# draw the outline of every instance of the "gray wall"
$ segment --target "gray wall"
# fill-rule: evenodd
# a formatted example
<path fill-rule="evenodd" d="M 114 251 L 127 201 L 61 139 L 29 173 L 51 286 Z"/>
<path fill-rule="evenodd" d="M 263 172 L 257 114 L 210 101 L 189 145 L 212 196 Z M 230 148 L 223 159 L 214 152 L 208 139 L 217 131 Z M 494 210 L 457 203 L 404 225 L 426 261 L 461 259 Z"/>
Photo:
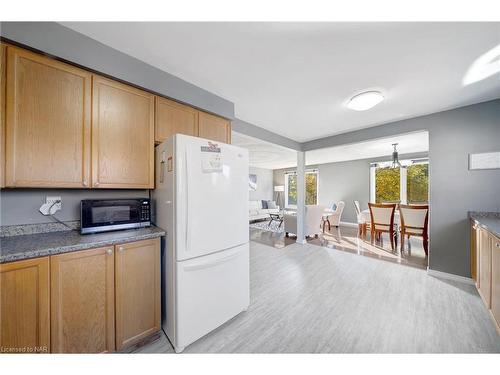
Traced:
<path fill-rule="evenodd" d="M 319 180 L 318 192 L 319 204 L 329 207 L 333 202 L 344 201 L 346 205 L 341 218 L 343 222 L 357 223 L 356 215 L 353 203 L 353 200 L 359 200 L 362 208 L 366 208 L 369 200 L 370 182 L 370 178 L 369 173 L 370 165 L 368 160 L 356 160 L 344 162 L 324 164 L 318 166 Z"/>
<path fill-rule="evenodd" d="M 250 167 L 249 173 L 257 175 L 257 191 L 249 191 L 249 200 L 273 200 L 274 187 L 273 182 L 273 171 L 268 169 Z"/>
<path fill-rule="evenodd" d="M 500 170 L 468 171 L 468 153 L 500 151 L 500 99 L 487 102 L 397 122 L 391 123 L 305 143 L 303 147 L 308 150 L 342 144 L 354 143 L 393 135 L 425 130 L 429 131 L 430 191 L 430 244 L 429 269 L 470 277 L 469 234 L 467 212 L 472 211 L 500 211 Z"/>
<path fill-rule="evenodd" d="M 318 189 L 318 203 L 329 208 L 333 202 L 344 201 L 346 205 L 341 220 L 342 222 L 357 223 L 357 219 L 353 201 L 358 200 L 362 209 L 368 208 L 368 203 L 370 199 L 370 162 L 390 161 L 391 155 L 381 157 L 341 162 L 329 163 L 313 166 L 308 166 L 308 169 L 318 169 L 319 180 Z M 294 168 L 274 170 L 274 183 L 284 185 L 284 175 L 285 171 L 294 171 Z M 428 157 L 427 151 L 416 153 L 400 154 L 400 160 Z"/>
<path fill-rule="evenodd" d="M 316 166 L 308 166 L 307 169 L 318 169 L 319 182 L 318 185 L 318 204 L 329 207 L 334 203 L 340 201 L 344 201 L 346 205 L 341 218 L 342 222 L 356 223 L 357 221 L 355 210 L 353 204 L 353 200 L 359 200 L 362 208 L 366 208 L 369 200 L 370 178 L 369 174 L 370 162 L 373 160 L 360 160 L 323 164 Z M 293 167 L 292 169 L 280 169 L 274 171 L 274 184 L 284 185 L 284 173 L 287 171 L 296 171 Z"/>
<path fill-rule="evenodd" d="M 58 219 L 65 221 L 80 220 L 80 200 L 87 199 L 133 198 L 148 197 L 148 190 L 96 190 L 64 189 L 3 189 L 0 193 L 0 225 L 9 225 L 54 222 L 54 220 L 49 217 L 42 215 L 38 210 L 45 201 L 45 196 L 61 196 L 62 202 L 62 210 L 58 211 L 55 215 Z"/>

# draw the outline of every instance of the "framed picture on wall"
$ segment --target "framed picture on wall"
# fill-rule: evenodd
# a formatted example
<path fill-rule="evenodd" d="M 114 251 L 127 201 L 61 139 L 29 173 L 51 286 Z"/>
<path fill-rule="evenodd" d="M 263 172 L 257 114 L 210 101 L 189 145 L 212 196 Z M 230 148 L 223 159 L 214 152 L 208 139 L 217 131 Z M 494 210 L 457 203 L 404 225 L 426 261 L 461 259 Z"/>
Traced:
<path fill-rule="evenodd" d="M 256 191 L 257 189 L 257 175 L 253 174 L 249 174 L 249 190 L 252 191 Z"/>

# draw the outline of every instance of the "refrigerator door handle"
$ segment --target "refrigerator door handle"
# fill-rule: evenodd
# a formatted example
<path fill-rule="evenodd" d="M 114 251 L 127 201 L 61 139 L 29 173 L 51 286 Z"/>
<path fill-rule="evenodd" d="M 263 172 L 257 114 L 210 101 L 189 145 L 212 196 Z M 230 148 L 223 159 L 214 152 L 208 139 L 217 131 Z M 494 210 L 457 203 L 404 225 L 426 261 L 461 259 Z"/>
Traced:
<path fill-rule="evenodd" d="M 211 261 L 198 263 L 189 265 L 184 265 L 183 268 L 187 272 L 210 268 L 218 265 L 222 263 L 225 263 L 237 257 L 241 254 L 241 252 L 237 252 L 228 256 Z"/>
<path fill-rule="evenodd" d="M 190 251 L 190 227 L 189 218 L 190 214 L 189 199 L 188 200 L 189 194 L 189 176 L 188 165 L 189 167 L 188 158 L 188 148 L 186 148 L 185 153 L 185 161 L 184 159 L 185 167 L 184 169 L 185 173 L 185 179 L 186 185 L 185 183 L 186 188 L 185 195 L 186 218 L 185 229 L 185 251 L 188 252 Z"/>

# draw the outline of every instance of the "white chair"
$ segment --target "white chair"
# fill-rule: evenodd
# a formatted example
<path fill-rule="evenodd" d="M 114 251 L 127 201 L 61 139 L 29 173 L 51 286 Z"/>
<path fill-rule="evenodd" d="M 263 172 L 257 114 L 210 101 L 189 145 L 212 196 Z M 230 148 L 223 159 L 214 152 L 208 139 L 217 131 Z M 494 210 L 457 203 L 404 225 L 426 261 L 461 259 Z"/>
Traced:
<path fill-rule="evenodd" d="M 371 223 L 370 219 L 368 219 L 362 214 L 360 206 L 359 201 L 355 200 L 353 202 L 354 204 L 357 218 L 358 228 L 358 235 L 363 238 L 367 238 L 366 237 L 367 228 L 370 228 L 370 223 Z"/>
<path fill-rule="evenodd" d="M 370 211 L 371 221 L 371 244 L 375 241 L 376 236 L 379 240 L 382 233 L 389 233 L 390 240 L 391 244 L 391 248 L 394 252 L 394 250 L 397 245 L 397 231 L 394 226 L 394 215 L 396 207 L 396 204 L 382 204 L 368 203 Z"/>
<path fill-rule="evenodd" d="M 322 221 L 323 233 L 325 230 L 325 225 L 328 224 L 328 230 L 330 230 L 331 226 L 338 227 L 340 224 L 342 214 L 345 207 L 345 202 L 343 201 L 339 201 L 336 205 L 336 209 L 334 210 L 326 209 L 322 217 Z"/>
<path fill-rule="evenodd" d="M 320 205 L 306 205 L 305 208 L 304 226 L 305 232 L 305 236 L 317 235 L 317 234 L 321 233 L 321 221 L 323 213 L 324 213 L 325 207 Z M 284 229 L 287 237 L 289 233 L 297 234 L 297 218 L 296 213 L 285 212 L 284 217 Z"/>
<path fill-rule="evenodd" d="M 400 205 L 401 235 L 401 253 L 404 248 L 404 238 L 408 235 L 408 242 L 411 236 L 416 236 L 423 237 L 423 245 L 426 256 L 428 255 L 428 217 L 429 205 Z"/>

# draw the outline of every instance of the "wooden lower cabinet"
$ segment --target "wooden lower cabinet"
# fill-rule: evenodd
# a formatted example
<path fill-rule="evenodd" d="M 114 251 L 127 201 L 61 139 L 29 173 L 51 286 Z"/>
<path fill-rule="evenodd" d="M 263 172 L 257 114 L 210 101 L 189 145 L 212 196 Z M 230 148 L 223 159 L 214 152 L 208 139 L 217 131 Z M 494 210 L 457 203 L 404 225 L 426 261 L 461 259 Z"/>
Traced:
<path fill-rule="evenodd" d="M 49 257 L 18 261 L 10 263 L 0 264 L 0 353 L 25 353 L 46 352 L 50 351 L 49 294 Z"/>
<path fill-rule="evenodd" d="M 113 246 L 105 247 L 51 256 L 51 348 L 53 353 L 94 353 L 111 352 L 115 350 L 114 270 L 114 251 Z"/>
<path fill-rule="evenodd" d="M 477 255 L 479 244 L 478 246 L 479 236 L 479 229 L 477 225 L 471 220 L 470 243 L 470 266 L 471 278 L 478 283 L 478 277 L 477 279 L 478 269 Z"/>
<path fill-rule="evenodd" d="M 160 257 L 160 244 L 159 239 L 151 239 L 116 246 L 115 267 L 116 307 L 116 349 L 118 350 L 134 344 L 146 337 L 160 330 L 161 318 Z"/>
<path fill-rule="evenodd" d="M 6 65 L 7 45 L 0 43 L 0 166 L 1 164 L 0 173 L 0 188 L 5 186 L 5 109 L 6 103 L 5 99 L 6 91 Z"/>
<path fill-rule="evenodd" d="M 492 235 L 491 241 L 492 247 L 491 260 L 492 258 L 491 277 L 491 312 L 495 320 L 497 327 L 497 329 L 500 333 L 500 238 Z"/>
<path fill-rule="evenodd" d="M 478 262 L 479 266 L 478 285 L 478 289 L 480 294 L 488 308 L 490 308 L 491 296 L 491 241 L 490 234 L 486 230 L 481 228 L 479 231 L 479 241 Z"/>

